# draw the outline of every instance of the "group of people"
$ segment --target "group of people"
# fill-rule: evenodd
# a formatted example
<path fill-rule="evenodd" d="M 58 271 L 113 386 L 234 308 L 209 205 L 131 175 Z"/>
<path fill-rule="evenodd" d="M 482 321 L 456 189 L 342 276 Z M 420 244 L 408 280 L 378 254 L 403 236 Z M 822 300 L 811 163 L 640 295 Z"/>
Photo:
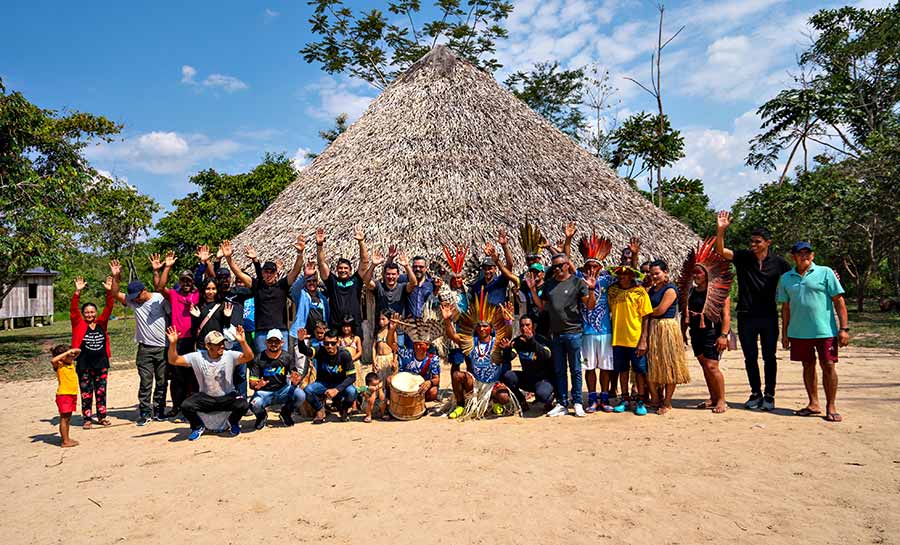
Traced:
<path fill-rule="evenodd" d="M 724 376 L 718 366 L 722 353 L 733 344 L 730 291 L 737 277 L 736 323 L 750 388 L 746 409 L 774 410 L 777 369 L 776 349 L 779 332 L 792 360 L 801 362 L 809 399 L 799 416 L 820 415 L 816 361 L 821 365 L 826 396 L 825 419 L 835 422 L 842 420 L 835 406 L 837 351 L 849 341 L 847 312 L 839 279 L 830 268 L 813 263 L 813 250 L 806 241 L 792 245 L 793 267 L 769 249 L 772 236 L 763 228 L 752 231 L 748 249 L 730 250 L 724 242 L 731 215 L 719 212 L 717 234 L 688 255 L 676 279 L 663 259 L 640 262 L 641 242 L 633 238 L 612 268 L 601 265 L 613 251 L 611 242 L 592 231 L 575 242 L 576 224 L 564 225 L 565 239 L 551 245 L 531 223 L 520 228 L 519 242 L 526 257 L 525 270 L 518 274 L 506 231 L 484 246 L 478 271 L 467 270 L 468 246 L 444 247 L 443 263 L 405 254 L 394 247 L 370 253 L 362 229 L 353 233 L 359 247 L 358 270 L 343 256 L 330 266 L 324 229 L 315 230 L 316 257 L 306 261 L 304 237 L 295 239 L 295 259 L 288 270 L 280 261 L 261 261 L 252 246 L 243 249 L 254 270 L 252 276 L 237 265 L 231 241 L 223 240 L 214 256 L 206 245 L 196 250 L 197 266 L 183 270 L 169 287 L 176 255 L 151 255 L 152 287 L 136 279 L 120 292 L 121 264 L 111 261 L 103 311 L 79 298 L 87 282 L 77 277 L 71 306 L 72 342 L 52 349 L 52 364 L 60 379 L 57 397 L 63 446 L 74 446 L 68 428 L 80 394 L 83 426 L 108 426 L 106 392 L 110 355 L 107 325 L 116 302 L 134 309 L 139 384 L 137 425 L 181 416 L 189 422 L 191 441 L 204 434 L 210 413 L 225 413 L 232 434 L 240 434 L 242 417 L 253 414 L 257 431 L 267 426 L 269 407 L 277 406 L 282 425 L 291 426 L 298 411 L 322 424 L 331 410 L 346 422 L 353 412 L 365 413 L 364 421 L 389 417 L 391 387 L 400 372 L 422 377 L 416 392 L 428 402 L 441 402 L 442 361 L 449 365 L 451 391 L 442 407 L 452 419 L 524 413 L 535 403 L 550 417 L 598 412 L 668 415 L 677 385 L 691 381 L 684 350 L 688 342 L 702 369 L 710 397 L 696 407 L 719 413 L 726 412 Z M 371 364 L 363 363 L 363 315 L 367 291 L 377 326 L 371 345 Z M 573 264 L 573 247 L 581 254 L 582 266 Z M 764 387 L 758 363 L 760 347 L 764 364 Z"/>

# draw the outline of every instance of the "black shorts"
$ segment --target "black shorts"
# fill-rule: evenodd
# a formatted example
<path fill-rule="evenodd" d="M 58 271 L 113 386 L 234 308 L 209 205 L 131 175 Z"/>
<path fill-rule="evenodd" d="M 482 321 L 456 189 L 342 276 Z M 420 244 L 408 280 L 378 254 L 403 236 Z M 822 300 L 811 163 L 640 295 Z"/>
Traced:
<path fill-rule="evenodd" d="M 718 361 L 721 355 L 716 347 L 716 343 L 721 331 L 720 327 L 708 327 L 706 328 L 690 327 L 690 340 L 694 356 Z"/>

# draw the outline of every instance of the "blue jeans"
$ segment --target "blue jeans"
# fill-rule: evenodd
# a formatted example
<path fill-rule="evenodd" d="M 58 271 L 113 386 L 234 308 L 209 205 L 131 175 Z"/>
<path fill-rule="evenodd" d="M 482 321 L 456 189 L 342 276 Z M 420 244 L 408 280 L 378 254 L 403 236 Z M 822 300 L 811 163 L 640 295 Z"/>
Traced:
<path fill-rule="evenodd" d="M 574 403 L 582 404 L 582 390 L 583 384 L 581 363 L 582 333 L 571 333 L 569 334 L 554 334 L 551 346 L 557 382 L 557 393 L 558 403 L 564 407 L 568 405 L 567 388 L 568 384 L 566 370 L 568 361 L 568 369 L 571 376 L 572 386 L 571 396 Z"/>
<path fill-rule="evenodd" d="M 298 386 L 294 386 L 287 384 L 278 391 L 256 391 L 250 401 L 250 408 L 253 413 L 258 416 L 264 414 L 267 406 L 280 404 L 289 407 L 291 411 L 297 409 L 303 402 L 306 398 L 304 390 Z"/>
<path fill-rule="evenodd" d="M 319 382 L 315 382 L 308 385 L 305 390 L 306 399 L 316 412 L 323 407 L 323 400 L 326 390 L 338 386 L 336 385 L 329 385 Z M 350 409 L 357 396 L 357 391 L 354 385 L 351 384 L 333 399 L 339 409 Z"/>
<path fill-rule="evenodd" d="M 247 376 L 247 364 L 242 364 L 234 367 L 233 378 L 235 389 L 241 397 L 246 398 L 247 396 L 248 383 Z"/>

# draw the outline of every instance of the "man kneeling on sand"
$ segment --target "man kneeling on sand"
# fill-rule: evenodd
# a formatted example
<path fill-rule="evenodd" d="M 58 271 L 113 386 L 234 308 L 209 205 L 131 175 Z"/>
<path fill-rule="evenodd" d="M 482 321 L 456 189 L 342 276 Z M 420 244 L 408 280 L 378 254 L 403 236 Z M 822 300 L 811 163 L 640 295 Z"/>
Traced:
<path fill-rule="evenodd" d="M 220 331 L 210 331 L 204 338 L 206 349 L 179 356 L 176 350 L 178 331 L 173 327 L 168 327 L 167 334 L 169 345 L 168 351 L 169 361 L 172 365 L 192 368 L 199 384 L 199 392 L 188 397 L 181 406 L 182 413 L 189 422 L 192 430 L 188 438 L 192 441 L 198 439 L 206 429 L 198 413 L 206 413 L 224 411 L 230 412 L 229 419 L 232 435 L 240 434 L 240 420 L 249 407 L 248 401 L 235 390 L 233 379 L 234 367 L 254 360 L 253 351 L 246 341 L 243 326 L 236 326 L 235 340 L 240 344 L 241 352 L 224 349 L 225 338 Z"/>

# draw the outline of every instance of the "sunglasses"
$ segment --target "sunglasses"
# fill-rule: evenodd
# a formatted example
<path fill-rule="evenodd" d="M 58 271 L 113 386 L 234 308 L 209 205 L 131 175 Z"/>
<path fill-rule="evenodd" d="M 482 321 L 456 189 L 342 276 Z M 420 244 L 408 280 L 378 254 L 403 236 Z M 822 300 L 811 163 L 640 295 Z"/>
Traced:
<path fill-rule="evenodd" d="M 321 344 L 323 344 L 323 346 L 336 346 L 338 342 L 334 341 L 325 341 Z"/>
<path fill-rule="evenodd" d="M 267 339 L 266 342 L 268 344 L 275 344 L 283 342 L 281 341 L 283 340 L 275 339 Z"/>

